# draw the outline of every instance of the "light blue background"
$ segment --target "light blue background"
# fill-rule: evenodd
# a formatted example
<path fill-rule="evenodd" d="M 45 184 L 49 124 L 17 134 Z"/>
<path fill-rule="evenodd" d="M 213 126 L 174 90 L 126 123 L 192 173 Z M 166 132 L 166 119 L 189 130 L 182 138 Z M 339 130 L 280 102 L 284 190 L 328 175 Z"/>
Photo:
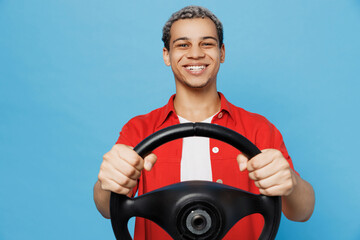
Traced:
<path fill-rule="evenodd" d="M 171 13 L 189 4 L 202 5 L 212 10 L 223 22 L 225 31 L 226 61 L 222 66 L 218 78 L 219 88 L 231 102 L 248 110 L 264 115 L 281 130 L 297 171 L 313 185 L 316 192 L 316 208 L 312 219 L 305 223 L 295 223 L 283 218 L 277 239 L 360 239 L 359 135 L 360 45 L 360 0 L 242 1 L 171 1 L 155 0 L 151 1 L 39 0 L 0 0 L 0 217 L 0 239 L 114 239 L 109 220 L 103 219 L 95 208 L 92 197 L 92 188 L 97 176 L 102 157 L 113 145 L 123 124 L 130 118 L 164 105 L 175 89 L 171 70 L 163 64 L 162 55 L 161 28 Z"/>

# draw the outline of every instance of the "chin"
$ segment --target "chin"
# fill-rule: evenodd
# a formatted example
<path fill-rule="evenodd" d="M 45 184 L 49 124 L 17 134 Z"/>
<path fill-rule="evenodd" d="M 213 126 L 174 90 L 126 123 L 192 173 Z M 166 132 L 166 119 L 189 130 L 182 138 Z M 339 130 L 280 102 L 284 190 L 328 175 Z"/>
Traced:
<path fill-rule="evenodd" d="M 202 89 L 209 85 L 209 82 L 207 82 L 195 84 L 185 82 L 185 85 L 190 88 L 197 89 Z"/>
<path fill-rule="evenodd" d="M 215 82 L 217 81 L 209 77 L 208 79 L 204 77 L 187 78 L 183 77 L 185 78 L 176 78 L 178 83 L 190 89 L 196 89 L 200 90 L 210 86 L 211 85 Z"/>

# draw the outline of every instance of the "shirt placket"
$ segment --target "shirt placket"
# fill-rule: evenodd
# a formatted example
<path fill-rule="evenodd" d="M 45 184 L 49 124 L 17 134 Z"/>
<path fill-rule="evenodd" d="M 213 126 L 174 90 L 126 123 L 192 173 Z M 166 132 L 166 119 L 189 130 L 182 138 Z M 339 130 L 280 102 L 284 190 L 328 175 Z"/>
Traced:
<path fill-rule="evenodd" d="M 210 138 L 210 153 L 211 165 L 213 180 L 213 182 L 222 183 L 220 184 L 224 183 L 224 181 L 223 177 L 218 174 L 217 171 L 217 167 L 214 160 L 212 159 L 218 158 L 221 153 L 222 148 L 218 141 L 214 141 L 214 139 Z M 227 113 L 223 110 L 222 109 L 219 113 L 214 116 L 211 123 L 223 126 L 227 127 L 226 126 L 226 115 Z"/>

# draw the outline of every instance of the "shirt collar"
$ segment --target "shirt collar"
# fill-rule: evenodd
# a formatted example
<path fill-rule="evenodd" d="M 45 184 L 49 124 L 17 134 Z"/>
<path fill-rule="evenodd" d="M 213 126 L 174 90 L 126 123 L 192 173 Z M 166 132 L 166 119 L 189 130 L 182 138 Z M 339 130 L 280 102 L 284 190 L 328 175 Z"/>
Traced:
<path fill-rule="evenodd" d="M 167 104 L 163 107 L 159 118 L 158 125 L 157 127 L 161 126 L 168 118 L 169 120 L 170 115 L 172 115 L 176 116 L 176 112 L 174 108 L 174 99 L 176 94 L 173 94 L 170 98 Z"/>
<path fill-rule="evenodd" d="M 232 119 L 234 119 L 233 116 L 232 104 L 229 102 L 221 92 L 218 92 L 219 96 L 220 96 L 221 104 L 220 112 L 224 112 L 223 111 L 227 112 Z"/>
<path fill-rule="evenodd" d="M 174 99 L 176 95 L 177 94 L 173 94 L 170 98 L 168 102 L 163 108 L 160 115 L 158 125 L 157 127 L 161 126 L 166 121 L 171 117 L 177 117 L 176 112 L 174 106 Z M 233 115 L 232 106 L 231 104 L 225 97 L 221 92 L 218 92 L 221 102 L 221 107 L 219 113 L 224 111 L 228 113 L 231 118 L 233 119 Z"/>

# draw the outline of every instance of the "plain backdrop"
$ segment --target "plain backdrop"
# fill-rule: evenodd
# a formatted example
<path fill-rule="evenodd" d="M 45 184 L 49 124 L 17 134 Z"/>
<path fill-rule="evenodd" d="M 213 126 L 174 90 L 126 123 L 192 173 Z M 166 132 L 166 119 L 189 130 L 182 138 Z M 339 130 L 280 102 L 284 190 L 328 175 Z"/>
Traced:
<path fill-rule="evenodd" d="M 232 103 L 265 116 L 281 130 L 297 171 L 314 186 L 316 194 L 316 207 L 312 218 L 307 223 L 294 223 L 283 217 L 277 239 L 360 239 L 359 135 L 360 99 L 360 0 L 311 0 L 295 1 L 281 0 L 173 1 L 155 0 L 151 1 L 47 0 L 0 0 L 0 240 L 27 239 L 114 239 L 110 222 L 99 215 L 93 202 L 92 191 L 103 156 L 114 144 L 123 125 L 132 117 L 162 106 L 175 91 L 171 69 L 163 64 L 161 34 L 162 26 L 174 11 L 191 4 L 202 5 L 213 11 L 224 24 L 226 58 L 218 77 L 218 87 Z"/>

